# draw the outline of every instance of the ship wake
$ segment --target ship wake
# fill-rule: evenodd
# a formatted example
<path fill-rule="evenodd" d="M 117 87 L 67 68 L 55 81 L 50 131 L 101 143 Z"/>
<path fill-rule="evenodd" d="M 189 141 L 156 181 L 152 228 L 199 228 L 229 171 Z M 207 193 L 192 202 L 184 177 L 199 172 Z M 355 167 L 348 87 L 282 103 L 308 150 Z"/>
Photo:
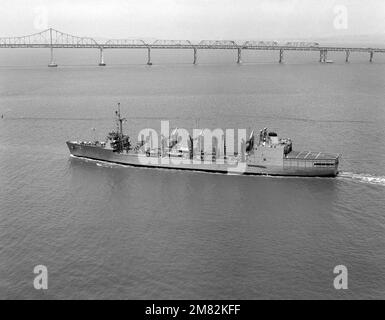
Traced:
<path fill-rule="evenodd" d="M 379 185 L 385 186 L 385 176 L 379 176 L 368 174 L 362 173 L 344 172 L 340 172 L 338 176 L 339 178 L 352 180 L 358 182 L 366 183 L 370 184 Z"/>

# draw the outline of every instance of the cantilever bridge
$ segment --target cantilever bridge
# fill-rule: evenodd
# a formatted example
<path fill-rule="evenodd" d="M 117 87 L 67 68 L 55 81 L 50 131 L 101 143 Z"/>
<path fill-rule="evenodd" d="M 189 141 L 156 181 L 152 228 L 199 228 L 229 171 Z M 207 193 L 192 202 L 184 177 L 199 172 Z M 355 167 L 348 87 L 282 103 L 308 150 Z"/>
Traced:
<path fill-rule="evenodd" d="M 147 50 L 147 64 L 152 66 L 151 57 L 151 49 L 189 49 L 193 51 L 193 64 L 197 64 L 198 50 L 209 49 L 236 50 L 237 54 L 237 63 L 242 63 L 242 50 L 274 50 L 279 52 L 279 63 L 283 62 L 285 51 L 318 51 L 320 55 L 320 62 L 323 63 L 327 62 L 327 52 L 332 51 L 345 52 L 345 60 L 347 63 L 351 52 L 364 52 L 369 54 L 369 61 L 373 62 L 374 53 L 385 53 L 385 49 L 377 48 L 349 47 L 344 47 L 322 46 L 315 42 L 293 42 L 279 43 L 275 41 L 246 41 L 242 43 L 238 43 L 233 40 L 204 40 L 194 43 L 188 40 L 157 40 L 150 43 L 140 39 L 121 39 L 109 40 L 102 43 L 90 37 L 82 37 L 71 35 L 51 28 L 41 32 L 25 36 L 15 37 L 0 37 L 0 48 L 50 48 L 51 56 L 49 67 L 56 67 L 54 56 L 54 49 L 59 48 L 92 48 L 100 50 L 100 57 L 99 66 L 105 66 L 104 57 L 104 49 L 143 49 Z"/>

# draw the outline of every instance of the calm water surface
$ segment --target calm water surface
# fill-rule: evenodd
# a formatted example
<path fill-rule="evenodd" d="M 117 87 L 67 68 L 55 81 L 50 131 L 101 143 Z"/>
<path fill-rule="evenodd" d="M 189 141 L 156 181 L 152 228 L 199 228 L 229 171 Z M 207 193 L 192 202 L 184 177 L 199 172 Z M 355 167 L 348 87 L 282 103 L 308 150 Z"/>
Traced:
<path fill-rule="evenodd" d="M 107 68 L 96 67 L 97 52 L 58 51 L 59 69 L 46 68 L 48 51 L 0 51 L 0 114 L 5 115 L 0 124 L 0 298 L 65 298 L 195 299 L 346 298 L 385 298 L 385 89 L 385 58 L 378 57 L 375 63 L 369 64 L 366 55 L 353 57 L 351 64 L 343 63 L 345 57 L 335 55 L 336 64 L 317 64 L 318 55 L 299 57 L 289 54 L 284 65 L 275 64 L 276 57 L 247 53 L 245 65 L 234 65 L 235 53 L 202 53 L 199 66 L 192 66 L 190 53 L 177 54 L 174 61 L 160 51 L 152 67 L 144 66 L 145 54 L 106 53 Z M 150 127 L 160 130 L 160 119 L 171 120 L 171 126 L 193 128 L 198 120 L 201 127 L 216 128 L 269 128 L 293 139 L 295 149 L 342 153 L 341 176 L 335 179 L 248 177 L 130 168 L 71 158 L 65 144 L 66 139 L 103 139 L 107 131 L 113 128 L 112 116 L 116 102 L 122 102 L 122 111 L 128 118 L 125 130 L 135 138 L 142 128 Z M 49 289 L 44 292 L 33 290 L 33 267 L 39 264 L 47 265 L 49 273 Z M 349 269 L 349 289 L 343 292 L 333 289 L 333 268 L 341 263 Z"/>

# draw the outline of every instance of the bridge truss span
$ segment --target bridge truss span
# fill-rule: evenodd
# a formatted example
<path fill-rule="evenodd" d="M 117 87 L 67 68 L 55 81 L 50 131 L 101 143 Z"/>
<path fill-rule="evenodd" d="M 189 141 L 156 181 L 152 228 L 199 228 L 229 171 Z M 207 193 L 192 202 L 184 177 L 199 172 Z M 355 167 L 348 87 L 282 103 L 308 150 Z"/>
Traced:
<path fill-rule="evenodd" d="M 145 48 L 149 46 L 150 45 L 143 40 L 139 39 L 111 39 L 102 44 L 103 48 L 112 48 L 110 49 L 117 48 L 123 48 L 121 49 L 128 48 Z"/>
<path fill-rule="evenodd" d="M 235 49 L 239 48 L 239 46 L 236 41 L 232 40 L 202 40 L 198 43 L 198 47 L 202 49 Z"/>
<path fill-rule="evenodd" d="M 186 48 L 193 48 L 193 45 L 190 40 L 155 40 L 151 45 L 151 47 L 160 47 L 175 48 L 179 47 Z"/>
<path fill-rule="evenodd" d="M 0 48 L 45 48 L 49 47 L 66 48 L 99 48 L 100 46 L 93 38 L 87 37 L 81 37 L 68 34 L 51 28 L 40 32 L 26 36 L 12 37 L 4 37 L 0 38 Z"/>
<path fill-rule="evenodd" d="M 52 32 L 52 46 L 60 48 L 66 47 L 69 48 L 99 48 L 101 45 L 97 43 L 97 41 L 90 37 L 80 37 L 65 33 L 58 31 L 54 29 L 49 29 L 50 32 Z"/>

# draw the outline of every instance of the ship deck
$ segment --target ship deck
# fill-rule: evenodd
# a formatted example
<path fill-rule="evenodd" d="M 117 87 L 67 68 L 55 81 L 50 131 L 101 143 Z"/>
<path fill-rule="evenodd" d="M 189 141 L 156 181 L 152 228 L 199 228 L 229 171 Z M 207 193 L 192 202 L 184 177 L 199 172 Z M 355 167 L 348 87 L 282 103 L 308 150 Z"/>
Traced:
<path fill-rule="evenodd" d="M 304 151 L 291 151 L 291 152 L 287 154 L 285 159 L 289 159 L 308 160 L 334 160 L 338 159 L 339 155 L 338 154 L 324 153 L 320 152 Z"/>

